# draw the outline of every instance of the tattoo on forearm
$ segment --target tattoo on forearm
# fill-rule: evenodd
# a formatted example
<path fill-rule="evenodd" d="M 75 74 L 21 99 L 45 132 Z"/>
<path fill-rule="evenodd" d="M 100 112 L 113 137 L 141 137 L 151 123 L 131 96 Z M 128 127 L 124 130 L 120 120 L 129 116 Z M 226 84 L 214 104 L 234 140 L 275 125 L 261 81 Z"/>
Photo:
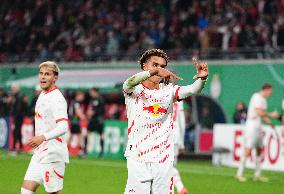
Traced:
<path fill-rule="evenodd" d="M 133 87 L 139 84 L 149 78 L 147 77 L 149 76 L 141 75 L 136 76 L 138 75 L 134 75 L 130 77 L 127 82 L 127 86 L 132 87 Z"/>
<path fill-rule="evenodd" d="M 130 77 L 127 83 L 128 86 L 134 86 L 137 84 L 134 84 L 138 81 L 135 80 L 136 78 L 135 74 L 134 76 Z M 135 81 L 136 81 L 136 82 L 135 83 Z"/>

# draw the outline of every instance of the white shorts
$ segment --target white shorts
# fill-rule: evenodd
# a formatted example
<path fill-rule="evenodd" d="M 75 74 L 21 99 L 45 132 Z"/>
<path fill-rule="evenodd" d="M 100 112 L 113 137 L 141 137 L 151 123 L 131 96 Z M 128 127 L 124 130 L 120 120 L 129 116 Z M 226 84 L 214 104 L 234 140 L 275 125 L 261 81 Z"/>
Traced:
<path fill-rule="evenodd" d="M 43 164 L 38 162 L 32 158 L 29 165 L 25 175 L 24 180 L 27 180 L 34 181 L 40 184 L 44 183 L 43 184 L 46 192 L 55 192 L 59 191 L 63 189 L 63 183 L 65 168 L 65 163 L 63 162 L 45 163 Z"/>
<path fill-rule="evenodd" d="M 169 161 L 164 163 L 142 162 L 138 162 L 131 158 L 127 158 L 128 177 L 126 186 L 124 194 L 174 194 L 174 185 L 172 173 L 173 166 L 173 162 Z"/>
<path fill-rule="evenodd" d="M 245 148 L 250 148 L 248 149 L 257 148 L 262 148 L 263 146 L 263 137 L 262 132 L 260 128 L 258 128 L 251 126 L 247 125 L 249 126 L 246 126 L 245 135 Z"/>

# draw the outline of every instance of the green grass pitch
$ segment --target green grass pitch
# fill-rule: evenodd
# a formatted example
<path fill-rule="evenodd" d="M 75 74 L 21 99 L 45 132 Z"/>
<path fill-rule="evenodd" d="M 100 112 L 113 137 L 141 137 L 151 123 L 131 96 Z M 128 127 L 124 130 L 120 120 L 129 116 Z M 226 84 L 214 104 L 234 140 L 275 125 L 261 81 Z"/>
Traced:
<path fill-rule="evenodd" d="M 224 167 L 220 167 L 212 166 L 210 161 L 180 161 L 177 166 L 180 171 L 183 180 L 185 184 L 189 189 L 191 194 L 284 194 L 284 176 L 283 172 L 271 172 L 265 171 L 264 175 L 270 178 L 270 182 L 266 183 L 256 182 L 252 180 L 253 171 L 250 170 L 246 171 L 246 175 L 251 179 L 244 183 L 240 183 L 235 180 L 234 176 L 236 169 Z M 64 184 L 64 194 L 123 194 L 127 176 L 126 161 L 117 161 L 102 159 L 85 159 L 71 158 L 70 164 L 66 168 Z M 16 194 L 20 193 L 20 187 L 31 156 L 29 155 L 23 154 L 15 156 L 10 156 L 4 151 L 0 151 L 0 194 Z M 38 193 L 45 193 L 42 186 L 41 186 L 37 192 Z"/>

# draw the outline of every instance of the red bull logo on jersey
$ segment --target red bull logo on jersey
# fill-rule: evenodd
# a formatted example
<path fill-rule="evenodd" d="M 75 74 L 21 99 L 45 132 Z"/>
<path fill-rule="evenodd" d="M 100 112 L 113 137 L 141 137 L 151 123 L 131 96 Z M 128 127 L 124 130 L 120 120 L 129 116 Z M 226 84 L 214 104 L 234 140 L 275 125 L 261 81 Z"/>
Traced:
<path fill-rule="evenodd" d="M 154 104 L 154 105 L 146 107 L 143 107 L 143 110 L 146 111 L 152 115 L 150 116 L 159 116 L 166 113 L 167 111 L 168 110 L 162 107 L 162 106 L 158 104 Z"/>

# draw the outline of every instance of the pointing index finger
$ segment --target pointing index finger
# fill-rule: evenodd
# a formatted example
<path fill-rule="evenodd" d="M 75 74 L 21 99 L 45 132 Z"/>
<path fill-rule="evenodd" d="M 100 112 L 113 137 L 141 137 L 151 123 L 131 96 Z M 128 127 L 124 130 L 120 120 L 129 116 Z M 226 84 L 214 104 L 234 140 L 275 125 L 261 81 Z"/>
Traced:
<path fill-rule="evenodd" d="M 192 57 L 193 64 L 195 65 L 197 71 L 199 68 L 199 66 L 198 61 L 196 57 Z"/>

